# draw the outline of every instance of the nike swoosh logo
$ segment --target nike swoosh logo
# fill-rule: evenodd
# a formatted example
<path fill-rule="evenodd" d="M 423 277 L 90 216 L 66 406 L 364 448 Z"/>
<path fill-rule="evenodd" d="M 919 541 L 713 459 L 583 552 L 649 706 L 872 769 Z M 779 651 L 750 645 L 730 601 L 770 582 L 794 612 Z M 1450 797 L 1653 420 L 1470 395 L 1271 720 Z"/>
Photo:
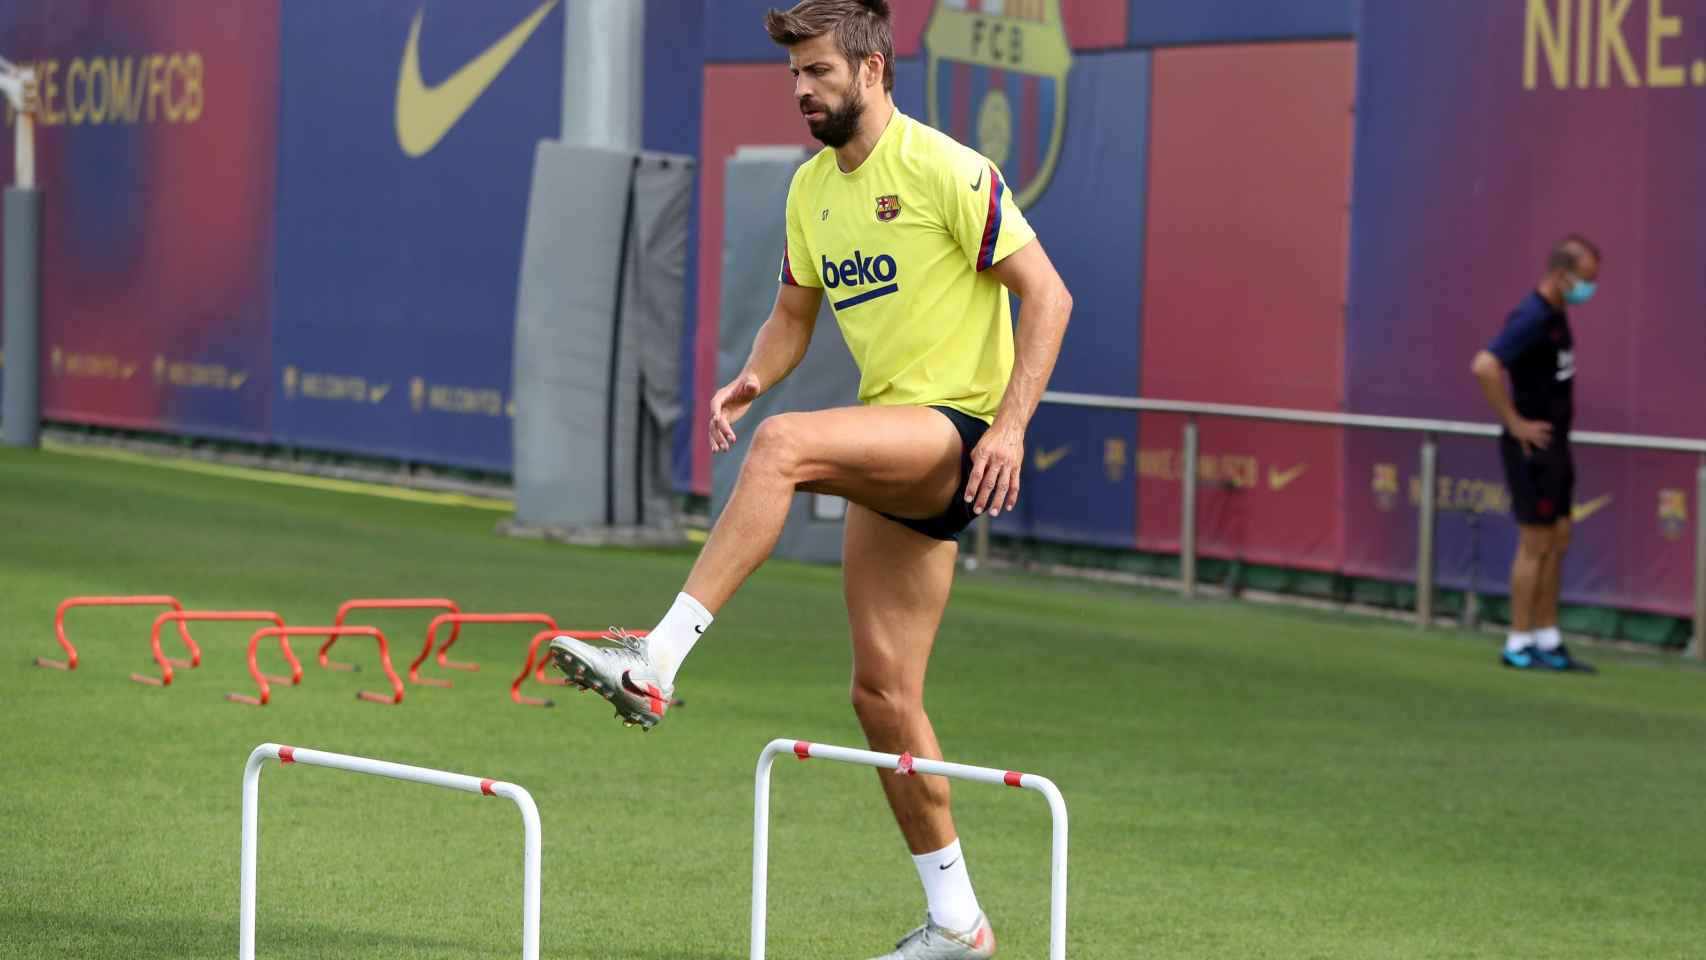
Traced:
<path fill-rule="evenodd" d="M 1268 472 L 1269 488 L 1274 491 L 1282 491 L 1308 470 L 1308 464 L 1300 464 L 1288 470 L 1280 471 L 1270 467 Z"/>
<path fill-rule="evenodd" d="M 694 625 L 694 630 L 696 634 L 704 634 L 704 627 L 698 625 Z"/>
<path fill-rule="evenodd" d="M 370 403 L 380 403 L 387 395 L 391 386 L 387 384 L 382 386 L 370 387 L 369 392 Z"/>
<path fill-rule="evenodd" d="M 1573 523 L 1581 523 L 1603 509 L 1613 501 L 1615 495 L 1607 494 L 1585 503 L 1573 505 L 1571 517 Z"/>
<path fill-rule="evenodd" d="M 548 0 L 532 14 L 502 38 L 437 86 L 428 88 L 421 79 L 418 48 L 424 8 L 414 18 L 406 43 L 398 79 L 395 111 L 398 142 L 406 156 L 419 157 L 433 149 L 501 73 L 558 1 Z"/>
<path fill-rule="evenodd" d="M 980 189 L 984 171 L 980 169 L 978 176 L 971 186 L 971 189 L 975 192 L 979 191 Z"/>
<path fill-rule="evenodd" d="M 1036 469 L 1040 472 L 1047 471 L 1053 467 L 1071 451 L 1070 445 L 1065 445 L 1053 451 L 1046 452 L 1039 449 L 1034 455 L 1033 462 Z"/>
<path fill-rule="evenodd" d="M 959 860 L 958 856 L 955 859 L 945 864 L 938 865 L 938 870 L 944 871 L 949 869 L 955 865 Z"/>

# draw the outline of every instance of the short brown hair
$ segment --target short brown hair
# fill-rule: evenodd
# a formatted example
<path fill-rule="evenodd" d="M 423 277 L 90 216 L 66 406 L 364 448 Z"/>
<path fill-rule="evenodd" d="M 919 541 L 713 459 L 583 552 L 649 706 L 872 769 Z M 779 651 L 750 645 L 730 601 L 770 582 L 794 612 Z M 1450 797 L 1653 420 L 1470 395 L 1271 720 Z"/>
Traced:
<path fill-rule="evenodd" d="M 1580 234 L 1570 234 L 1559 241 L 1549 253 L 1547 264 L 1549 271 L 1558 269 L 1573 271 L 1579 266 L 1579 261 L 1584 253 L 1590 255 L 1596 263 L 1602 263 L 1602 255 L 1598 246 Z"/>
<path fill-rule="evenodd" d="M 778 45 L 791 46 L 833 32 L 839 50 L 853 68 L 873 53 L 883 56 L 883 89 L 893 92 L 893 44 L 888 0 L 802 0 L 787 11 L 772 9 L 765 14 L 764 25 L 770 37 Z"/>

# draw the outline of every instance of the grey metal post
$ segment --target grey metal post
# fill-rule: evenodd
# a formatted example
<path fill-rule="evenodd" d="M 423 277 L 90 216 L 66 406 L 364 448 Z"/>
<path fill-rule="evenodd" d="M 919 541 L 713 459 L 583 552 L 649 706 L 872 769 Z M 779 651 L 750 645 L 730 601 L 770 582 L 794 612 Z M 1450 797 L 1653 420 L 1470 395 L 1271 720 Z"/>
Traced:
<path fill-rule="evenodd" d="M 3 394 L 0 398 L 0 418 L 3 422 L 3 441 L 6 445 L 33 448 L 40 444 L 39 343 L 39 249 L 41 214 L 41 193 L 33 189 L 9 188 L 4 193 L 4 341 L 5 361 Z"/>
<path fill-rule="evenodd" d="M 1692 655 L 1696 660 L 1706 660 L 1706 454 L 1702 454 L 1697 471 L 1696 496 L 1695 500 L 1696 532 L 1694 574 L 1693 632 Z"/>
<path fill-rule="evenodd" d="M 1181 467 L 1181 529 L 1180 546 L 1181 592 L 1187 599 L 1194 595 L 1197 577 L 1197 539 L 1196 504 L 1198 465 L 1198 429 L 1195 416 L 1191 415 L 1186 418 L 1183 437 L 1183 453 Z"/>
<path fill-rule="evenodd" d="M 987 569 L 989 561 L 991 520 L 987 513 L 979 516 L 976 522 L 975 532 L 973 569 Z"/>
<path fill-rule="evenodd" d="M 636 0 L 566 0 L 562 138 L 567 145 L 635 150 L 641 147 L 645 4 Z"/>
<path fill-rule="evenodd" d="M 1435 512 L 1436 505 L 1437 444 L 1432 432 L 1426 432 L 1421 449 L 1421 499 L 1418 524 L 1417 589 L 1416 609 L 1419 629 L 1426 630 L 1430 627 L 1433 614 Z"/>

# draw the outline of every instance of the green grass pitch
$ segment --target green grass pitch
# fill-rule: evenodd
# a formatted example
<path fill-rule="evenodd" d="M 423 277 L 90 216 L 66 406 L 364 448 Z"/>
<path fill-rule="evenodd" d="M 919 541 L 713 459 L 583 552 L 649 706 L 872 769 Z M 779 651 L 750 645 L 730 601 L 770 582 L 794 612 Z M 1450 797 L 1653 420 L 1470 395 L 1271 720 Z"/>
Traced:
<path fill-rule="evenodd" d="M 223 702 L 225 691 L 248 689 L 245 625 L 197 624 L 205 662 L 162 691 L 126 679 L 149 664 L 145 610 L 79 610 L 70 625 L 84 663 L 74 674 L 31 668 L 34 655 L 53 655 L 52 610 L 68 594 L 169 592 L 193 607 L 271 607 L 295 624 L 328 623 L 340 600 L 359 595 L 448 595 L 471 611 L 545 611 L 572 627 L 651 626 L 691 564 L 687 552 L 595 551 L 494 537 L 494 512 L 268 484 L 57 453 L 0 453 L 0 957 L 228 958 L 236 950 L 240 772 L 249 749 L 268 739 L 511 780 L 533 792 L 544 820 L 544 957 L 727 960 L 746 956 L 753 765 L 763 743 L 778 736 L 860 745 L 847 697 L 849 657 L 837 570 L 773 562 L 724 611 L 679 681 L 686 705 L 649 736 L 620 726 L 602 701 L 554 689 L 556 709 L 518 707 L 505 696 L 529 635 L 524 628 L 468 627 L 456 650 L 486 666 L 448 690 L 413 687 L 397 708 L 357 701 L 378 680 L 372 644 L 349 638 L 337 649 L 368 667 L 358 675 L 321 671 L 304 640 L 305 680 L 261 710 Z M 1498 669 L 1490 639 L 1311 612 L 1267 609 L 1009 574 L 973 574 L 958 581 L 932 664 L 929 706 L 950 760 L 1039 772 L 1060 784 L 1072 812 L 1070 956 L 1082 958 L 1699 958 L 1706 942 L 1706 672 L 1655 657 L 1591 649 L 1600 677 L 1518 675 Z M 512 957 L 519 948 L 520 825 L 511 804 L 325 770 L 271 765 L 263 773 L 258 944 L 260 957 Z M 770 956 L 861 959 L 881 952 L 923 913 L 915 876 L 868 769 L 780 762 L 774 790 Z M 1010 959 L 1046 956 L 1048 814 L 1036 794 L 960 783 L 955 806 L 974 882 Z M 400 670 L 420 645 L 426 614 L 363 617 L 391 633 Z"/>

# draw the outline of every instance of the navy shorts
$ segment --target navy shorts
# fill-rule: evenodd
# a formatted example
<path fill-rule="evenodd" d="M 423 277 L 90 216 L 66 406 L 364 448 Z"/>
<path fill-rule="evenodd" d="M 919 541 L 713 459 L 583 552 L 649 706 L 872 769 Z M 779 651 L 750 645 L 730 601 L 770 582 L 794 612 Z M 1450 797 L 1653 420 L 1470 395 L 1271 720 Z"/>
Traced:
<path fill-rule="evenodd" d="M 971 454 L 989 426 L 980 419 L 945 406 L 930 406 L 950 420 L 958 431 L 962 442 L 959 483 L 949 503 L 941 513 L 926 519 L 903 518 L 885 513 L 881 515 L 935 539 L 957 542 L 959 534 L 977 518 L 970 503 L 966 502 L 964 495 L 972 467 Z"/>
<path fill-rule="evenodd" d="M 1525 455 L 1519 442 L 1507 432 L 1500 437 L 1500 450 L 1511 500 L 1512 512 L 1518 524 L 1551 526 L 1561 517 L 1567 518 L 1571 515 L 1575 481 L 1573 458 L 1567 438 L 1556 436 L 1546 450 L 1536 449 Z"/>

